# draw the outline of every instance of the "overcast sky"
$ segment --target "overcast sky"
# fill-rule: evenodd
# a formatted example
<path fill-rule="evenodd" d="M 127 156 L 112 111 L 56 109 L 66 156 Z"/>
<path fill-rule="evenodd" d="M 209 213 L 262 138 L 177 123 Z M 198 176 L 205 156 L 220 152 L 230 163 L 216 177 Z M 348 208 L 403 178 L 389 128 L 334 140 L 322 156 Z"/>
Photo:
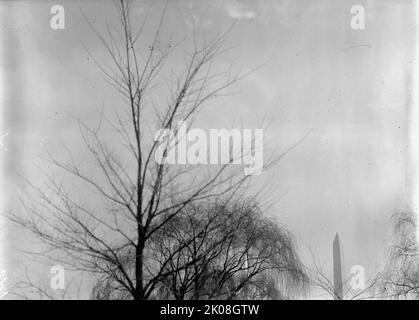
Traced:
<path fill-rule="evenodd" d="M 385 246 L 391 235 L 390 218 L 392 213 L 405 209 L 410 202 L 406 187 L 407 123 L 414 28 L 412 4 L 408 1 L 361 0 L 341 1 L 330 0 L 224 1 L 186 1 L 170 1 L 163 29 L 165 43 L 190 37 L 193 25 L 208 36 L 221 31 L 237 20 L 226 43 L 231 49 L 217 61 L 221 67 L 236 62 L 250 68 L 264 65 L 234 87 L 236 93 L 218 100 L 203 111 L 195 126 L 206 128 L 220 128 L 238 125 L 255 129 L 266 118 L 270 124 L 264 135 L 274 138 L 270 148 L 278 152 L 285 150 L 309 132 L 307 138 L 272 169 L 263 173 L 255 182 L 276 181 L 269 197 L 277 201 L 266 213 L 275 217 L 295 234 L 304 263 L 311 264 L 310 250 L 331 265 L 332 241 L 337 231 L 342 241 L 346 273 L 354 264 L 361 264 L 369 273 L 381 261 Z M 42 143 L 59 153 L 59 144 L 64 143 L 76 152 L 80 141 L 77 125 L 68 118 L 66 111 L 92 118 L 103 105 L 108 108 L 121 103 L 119 97 L 103 79 L 87 50 L 106 62 L 102 46 L 86 23 L 82 11 L 99 31 L 104 31 L 105 22 L 117 25 L 115 5 L 110 1 L 0 1 L 0 11 L 2 108 L 0 136 L 7 132 L 0 155 L 3 173 L 2 196 L 3 209 L 13 207 L 15 181 L 9 173 L 12 166 L 29 176 L 34 176 L 35 156 L 42 153 Z M 150 23 L 147 30 L 152 30 L 165 4 L 161 1 L 136 1 L 132 16 L 140 23 L 147 14 Z M 351 30 L 351 7 L 356 4 L 363 5 L 366 11 L 366 29 Z M 65 30 L 50 29 L 51 8 L 56 3 L 65 7 Z M 182 63 L 179 56 L 172 63 Z"/>

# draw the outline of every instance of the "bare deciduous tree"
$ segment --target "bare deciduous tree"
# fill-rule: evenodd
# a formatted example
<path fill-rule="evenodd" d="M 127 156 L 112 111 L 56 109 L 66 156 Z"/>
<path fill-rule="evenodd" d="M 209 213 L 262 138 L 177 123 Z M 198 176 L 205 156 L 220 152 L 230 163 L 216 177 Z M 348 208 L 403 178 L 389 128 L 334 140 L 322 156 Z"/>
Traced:
<path fill-rule="evenodd" d="M 381 293 L 384 297 L 398 299 L 408 298 L 419 299 L 419 246 L 416 238 L 417 222 L 413 212 L 401 212 L 393 215 L 395 238 L 395 243 L 389 248 L 388 260 L 384 270 L 380 284 Z"/>
<path fill-rule="evenodd" d="M 106 37 L 92 27 L 109 55 L 112 66 L 95 61 L 106 79 L 122 96 L 125 106 L 116 109 L 115 116 L 111 118 L 102 113 L 98 127 L 94 128 L 77 117 L 87 156 L 80 161 L 69 151 L 69 161 L 60 161 L 48 153 L 47 160 L 60 174 L 45 172 L 45 186 L 36 185 L 27 180 L 27 191 L 21 202 L 25 213 L 13 213 L 8 216 L 20 226 L 29 231 L 46 246 L 46 250 L 38 255 L 69 268 L 94 275 L 109 287 L 104 298 L 118 297 L 137 300 L 154 298 L 157 289 L 181 273 L 184 277 L 199 262 L 200 272 L 214 274 L 215 268 L 202 268 L 216 260 L 225 259 L 225 266 L 216 277 L 218 281 L 212 289 L 206 284 L 196 284 L 204 278 L 197 274 L 186 290 L 196 296 L 218 296 L 229 297 L 240 292 L 251 285 L 256 289 L 255 275 L 272 268 L 278 271 L 297 272 L 289 279 L 294 279 L 300 272 L 289 236 L 282 230 L 255 218 L 252 211 L 230 211 L 231 218 L 203 210 L 199 215 L 205 224 L 188 214 L 201 203 L 221 197 L 234 197 L 241 194 L 249 177 L 242 174 L 242 166 L 232 166 L 233 157 L 229 163 L 212 167 L 205 172 L 201 166 L 176 166 L 154 161 L 156 150 L 160 146 L 161 136 L 154 136 L 162 128 L 178 133 L 176 125 L 180 120 L 192 122 L 199 111 L 208 101 L 220 95 L 224 90 L 245 76 L 241 71 L 235 72 L 231 69 L 222 72 L 214 69 L 215 61 L 222 53 L 229 30 L 199 44 L 194 34 L 191 51 L 185 51 L 186 65 L 182 71 L 176 72 L 164 67 L 181 43 L 160 44 L 165 11 L 151 40 L 142 39 L 145 23 L 135 31 L 130 16 L 130 2 L 121 0 L 118 4 L 121 27 L 119 31 L 108 25 Z M 177 142 L 173 138 L 165 141 L 164 157 Z M 199 244 L 204 245 L 194 258 L 187 255 L 187 251 Z M 178 238 L 189 232 L 195 232 L 194 236 L 180 242 Z M 239 272 L 250 272 L 245 282 L 240 280 Z M 235 286 L 228 294 L 226 288 L 233 280 Z M 221 229 L 220 222 L 230 224 L 229 228 Z M 115 134 L 112 139 L 107 139 L 110 129 Z M 235 226 L 243 235 L 232 231 Z M 173 286 L 167 285 L 174 295 Z M 169 241 L 178 241 L 176 246 Z M 183 226 L 179 231 L 174 227 Z M 214 232 L 218 238 L 212 239 Z M 83 198 L 85 193 L 90 199 Z"/>
<path fill-rule="evenodd" d="M 262 212 L 256 204 L 228 199 L 228 201 L 216 201 L 189 205 L 178 215 L 163 227 L 153 238 L 147 255 L 151 273 L 158 271 L 159 275 L 149 275 L 155 282 L 150 284 L 155 288 L 153 298 L 176 299 L 272 299 L 289 298 L 294 293 L 304 290 L 306 282 L 306 277 L 296 253 L 292 237 L 286 229 L 263 217 Z M 94 292 L 96 299 L 107 295 L 113 279 L 108 279 L 99 283 Z"/>

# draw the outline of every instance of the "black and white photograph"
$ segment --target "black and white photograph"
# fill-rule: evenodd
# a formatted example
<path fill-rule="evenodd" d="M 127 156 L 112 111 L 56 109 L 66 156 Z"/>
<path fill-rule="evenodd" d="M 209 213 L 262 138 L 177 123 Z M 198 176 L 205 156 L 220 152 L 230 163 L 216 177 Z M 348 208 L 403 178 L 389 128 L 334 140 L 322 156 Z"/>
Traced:
<path fill-rule="evenodd" d="M 262 300 L 281 306 L 280 300 L 419 300 L 419 155 L 419 98 L 418 35 L 419 9 L 416 1 L 396 0 L 63 0 L 0 1 L 0 11 L 0 300 L 61 300 L 159 300 L 154 318 L 217 316 L 257 315 L 263 309 Z M 204 301 L 199 307 L 186 301 Z"/>

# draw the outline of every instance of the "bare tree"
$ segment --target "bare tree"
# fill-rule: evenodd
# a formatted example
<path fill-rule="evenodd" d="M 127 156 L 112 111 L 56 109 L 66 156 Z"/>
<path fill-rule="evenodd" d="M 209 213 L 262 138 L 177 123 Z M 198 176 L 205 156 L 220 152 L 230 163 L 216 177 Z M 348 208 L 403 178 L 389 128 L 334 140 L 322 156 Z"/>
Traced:
<path fill-rule="evenodd" d="M 105 298 L 117 297 L 137 300 L 153 298 L 159 286 L 172 277 L 190 270 L 197 258 L 202 266 L 205 260 L 200 253 L 196 259 L 186 259 L 175 269 L 171 264 L 201 238 L 196 236 L 180 245 L 172 252 L 160 252 L 165 261 L 153 261 L 152 255 L 158 243 L 171 228 L 187 217 L 187 212 L 198 203 L 221 197 L 232 197 L 242 194 L 249 176 L 243 175 L 241 166 L 233 166 L 234 156 L 228 163 L 203 170 L 201 166 L 178 166 L 165 164 L 168 153 L 179 142 L 174 138 L 162 139 L 162 132 L 156 138 L 154 133 L 164 128 L 178 134 L 177 122 L 188 120 L 190 124 L 203 106 L 246 75 L 240 72 L 214 70 L 215 61 L 223 52 L 229 29 L 199 44 L 194 32 L 191 50 L 185 52 L 186 64 L 182 71 L 176 72 L 164 68 L 181 43 L 162 44 L 161 36 L 165 14 L 164 9 L 152 40 L 142 39 L 145 23 L 135 31 L 130 16 L 130 2 L 121 0 L 118 5 L 121 27 L 118 31 L 109 25 L 107 37 L 91 26 L 109 55 L 111 67 L 94 59 L 106 79 L 122 96 L 125 105 L 115 110 L 114 116 L 110 117 L 102 113 L 96 128 L 77 118 L 87 157 L 80 160 L 68 151 L 69 160 L 58 160 L 48 152 L 46 160 L 61 173 L 45 172 L 45 185 L 39 186 L 25 179 L 27 190 L 21 200 L 24 213 L 12 213 L 8 217 L 40 240 L 47 248 L 40 254 L 46 259 L 70 269 L 88 273 L 104 281 L 109 289 Z M 226 221 L 232 224 L 223 236 L 231 247 L 227 251 L 224 244 L 217 260 L 223 257 L 232 269 L 220 275 L 220 282 L 210 291 L 226 297 L 225 286 L 233 277 L 236 282 L 234 293 L 250 284 L 241 282 L 234 276 L 244 269 L 242 265 L 246 260 L 248 273 L 273 268 L 274 261 L 267 254 L 286 255 L 279 263 L 297 263 L 288 236 L 277 238 L 280 230 L 252 219 L 242 221 L 233 217 Z M 230 234 L 234 223 L 249 229 L 246 237 L 242 238 L 236 233 Z M 198 234 L 208 237 L 213 232 L 198 225 Z M 163 158 L 155 162 L 156 150 L 160 147 L 164 147 Z M 216 215 L 215 220 L 203 227 L 214 228 L 222 217 Z M 217 252 L 217 241 L 204 244 Z M 252 252 L 257 247 L 257 254 L 244 259 L 244 255 Z M 111 129 L 117 139 L 107 139 Z M 172 234 L 162 245 L 177 238 Z M 245 213 L 232 212 L 233 216 Z M 265 162 L 265 167 L 269 166 L 272 162 Z M 261 232 L 268 232 L 263 238 Z"/>
<path fill-rule="evenodd" d="M 228 201 L 214 201 L 189 205 L 158 232 L 153 239 L 147 256 L 150 261 L 149 266 L 155 265 L 160 275 L 152 277 L 156 280 L 152 285 L 156 288 L 153 298 L 176 299 L 273 299 L 288 298 L 305 289 L 307 279 L 297 255 L 291 235 L 286 229 L 265 218 L 257 205 L 243 200 L 239 201 L 228 199 Z M 108 279 L 99 283 L 94 292 L 96 298 L 107 295 L 113 279 Z"/>
<path fill-rule="evenodd" d="M 393 245 L 389 248 L 388 260 L 382 275 L 380 286 L 381 292 L 384 297 L 396 299 L 419 299 L 419 246 L 416 238 L 417 222 L 414 213 L 410 212 L 401 212 L 393 215 L 392 219 L 394 223 L 395 241 Z"/>
<path fill-rule="evenodd" d="M 68 272 L 67 273 L 65 281 L 65 286 L 62 288 L 53 288 L 51 285 L 50 273 L 40 272 L 30 272 L 27 266 L 23 265 L 22 273 L 15 276 L 16 279 L 11 280 L 12 285 L 9 289 L 11 297 L 19 299 L 32 300 L 30 299 L 45 300 L 70 300 L 75 299 L 79 300 L 87 297 L 84 293 L 83 284 L 86 279 L 82 276 L 84 275 L 76 274 L 72 278 Z M 31 263 L 31 268 L 34 268 L 35 263 Z M 38 270 L 43 270 L 42 265 Z"/>

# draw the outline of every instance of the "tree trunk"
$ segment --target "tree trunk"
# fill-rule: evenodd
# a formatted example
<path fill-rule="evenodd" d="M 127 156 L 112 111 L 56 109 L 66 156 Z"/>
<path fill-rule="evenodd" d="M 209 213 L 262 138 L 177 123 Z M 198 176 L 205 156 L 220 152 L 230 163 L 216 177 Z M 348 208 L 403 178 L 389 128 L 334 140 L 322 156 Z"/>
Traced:
<path fill-rule="evenodd" d="M 144 294 L 143 281 L 143 271 L 144 257 L 145 237 L 143 228 L 140 224 L 138 227 L 138 241 L 136 249 L 135 272 L 136 280 L 136 284 L 135 291 L 133 295 L 134 300 L 144 300 L 145 298 Z"/>

